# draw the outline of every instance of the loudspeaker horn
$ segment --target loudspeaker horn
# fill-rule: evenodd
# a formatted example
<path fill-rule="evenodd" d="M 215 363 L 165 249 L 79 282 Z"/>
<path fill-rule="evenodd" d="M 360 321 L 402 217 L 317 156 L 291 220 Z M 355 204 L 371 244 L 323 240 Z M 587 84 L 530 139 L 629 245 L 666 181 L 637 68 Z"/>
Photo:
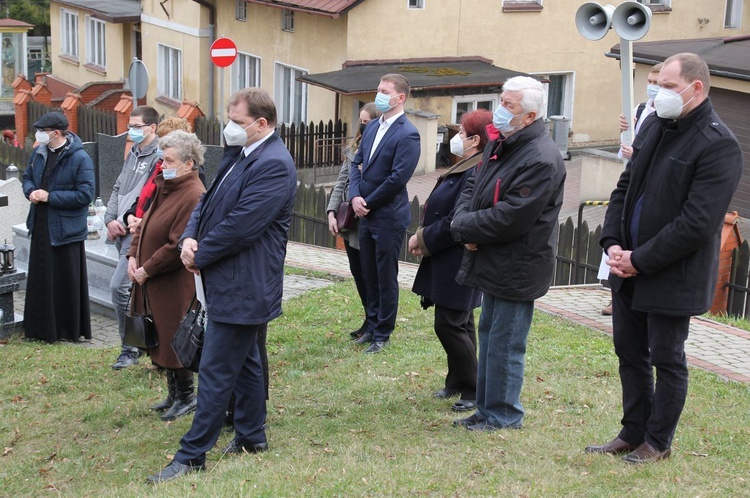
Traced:
<path fill-rule="evenodd" d="M 585 2 L 577 11 L 575 17 L 576 26 L 580 34 L 585 38 L 591 40 L 598 40 L 604 37 L 610 29 L 613 15 L 615 11 L 615 7 L 611 5 L 604 5 L 594 2 Z"/>
<path fill-rule="evenodd" d="M 628 1 L 618 6 L 615 10 L 612 19 L 612 25 L 616 32 L 622 39 L 631 41 L 638 40 L 645 36 L 648 32 L 650 28 L 652 13 L 649 7 L 633 1 Z"/>

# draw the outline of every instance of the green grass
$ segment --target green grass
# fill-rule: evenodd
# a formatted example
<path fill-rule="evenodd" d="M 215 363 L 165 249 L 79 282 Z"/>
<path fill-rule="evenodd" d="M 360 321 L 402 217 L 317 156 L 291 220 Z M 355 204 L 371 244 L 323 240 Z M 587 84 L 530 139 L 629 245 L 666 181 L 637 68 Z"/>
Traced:
<path fill-rule="evenodd" d="M 726 314 L 721 314 L 717 315 L 706 313 L 702 317 L 712 320 L 728 325 L 736 327 L 746 331 L 750 331 L 750 322 L 746 319 L 740 317 L 734 316 L 730 316 Z"/>
<path fill-rule="evenodd" d="M 402 291 L 398 323 L 391 345 L 380 355 L 365 355 L 349 341 L 347 332 L 361 325 L 354 283 L 347 281 L 309 293 L 285 305 L 285 314 L 270 325 L 268 343 L 272 376 L 268 432 L 270 452 L 222 459 L 217 448 L 208 454 L 208 471 L 155 487 L 144 485 L 145 477 L 168 464 L 190 422 L 190 417 L 164 424 L 146 406 L 162 398 L 163 379 L 143 365 L 116 373 L 109 368 L 114 349 L 95 350 L 67 344 L 49 346 L 12 339 L 0 349 L 0 446 L 0 496 L 265 496 L 660 496 L 750 496 L 750 393 L 746 385 L 728 382 L 706 372 L 692 369 L 689 398 L 674 442 L 672 459 L 652 465 L 628 466 L 618 458 L 586 454 L 582 450 L 588 444 L 607 440 L 617 434 L 621 415 L 619 378 L 610 337 L 538 311 L 529 339 L 526 376 L 522 399 L 527 412 L 523 430 L 476 434 L 452 427 L 451 400 L 435 400 L 431 394 L 442 386 L 446 368 L 444 354 L 431 328 L 433 312 L 420 310 L 416 296 Z M 232 434 L 222 434 L 217 447 L 227 445 Z"/>

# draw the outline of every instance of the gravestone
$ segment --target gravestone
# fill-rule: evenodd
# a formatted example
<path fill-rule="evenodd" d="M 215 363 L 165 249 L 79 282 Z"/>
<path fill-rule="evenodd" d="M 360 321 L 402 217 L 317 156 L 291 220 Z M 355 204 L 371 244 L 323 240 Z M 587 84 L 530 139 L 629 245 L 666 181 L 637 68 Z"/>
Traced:
<path fill-rule="evenodd" d="M 214 145 L 205 145 L 206 150 L 204 156 L 204 171 L 206 178 L 206 187 L 210 186 L 215 178 L 219 168 L 223 154 L 223 147 Z"/>
<path fill-rule="evenodd" d="M 122 169 L 124 158 L 126 142 L 126 135 L 111 136 L 102 134 L 97 134 L 97 148 L 95 166 L 96 176 L 97 192 L 96 196 L 101 197 L 106 206 L 111 196 L 114 185 Z"/>

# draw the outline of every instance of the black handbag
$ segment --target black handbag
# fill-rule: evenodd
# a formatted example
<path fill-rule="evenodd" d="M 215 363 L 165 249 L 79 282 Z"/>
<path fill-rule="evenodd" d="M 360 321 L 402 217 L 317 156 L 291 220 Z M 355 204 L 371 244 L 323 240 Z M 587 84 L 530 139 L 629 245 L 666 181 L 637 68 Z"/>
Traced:
<path fill-rule="evenodd" d="M 194 372 L 198 372 L 203 346 L 205 336 L 206 316 L 206 312 L 201 303 L 197 299 L 195 295 L 178 327 L 174 337 L 171 343 L 173 349 L 178 359 L 184 368 Z"/>
<path fill-rule="evenodd" d="M 123 341 L 125 345 L 144 349 L 157 347 L 159 343 L 158 339 L 158 335 L 153 317 L 149 310 L 146 286 L 142 285 L 143 293 L 143 305 L 144 314 L 135 313 L 132 301 L 132 295 L 135 284 L 131 287 L 129 300 L 130 304 L 130 309 L 125 321 L 125 335 Z"/>

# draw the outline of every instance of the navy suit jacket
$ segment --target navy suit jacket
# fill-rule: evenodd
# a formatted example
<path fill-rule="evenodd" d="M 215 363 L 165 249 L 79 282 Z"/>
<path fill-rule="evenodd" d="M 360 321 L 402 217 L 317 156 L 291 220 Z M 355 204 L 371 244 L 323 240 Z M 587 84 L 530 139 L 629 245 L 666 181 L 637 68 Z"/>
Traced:
<path fill-rule="evenodd" d="M 381 120 L 373 120 L 366 127 L 358 150 L 350 168 L 350 176 L 349 199 L 362 196 L 371 212 L 363 220 L 370 225 L 377 228 L 391 228 L 406 229 L 410 223 L 409 203 L 406 186 L 418 163 L 421 150 L 420 139 L 417 129 L 407 119 L 405 115 L 401 115 L 392 123 L 370 158 L 372 147 Z"/>
<path fill-rule="evenodd" d="M 247 156 L 240 159 L 220 186 L 222 178 L 241 153 L 242 147 L 225 147 L 224 154 L 216 179 L 194 210 L 181 239 L 189 237 L 198 240 L 198 250 L 195 254 L 195 264 L 201 271 L 205 288 L 208 312 L 212 320 L 229 324 L 250 325 L 265 323 L 280 315 L 283 283 L 283 267 L 297 184 L 296 173 L 292 158 L 275 131 L 274 135 Z"/>

